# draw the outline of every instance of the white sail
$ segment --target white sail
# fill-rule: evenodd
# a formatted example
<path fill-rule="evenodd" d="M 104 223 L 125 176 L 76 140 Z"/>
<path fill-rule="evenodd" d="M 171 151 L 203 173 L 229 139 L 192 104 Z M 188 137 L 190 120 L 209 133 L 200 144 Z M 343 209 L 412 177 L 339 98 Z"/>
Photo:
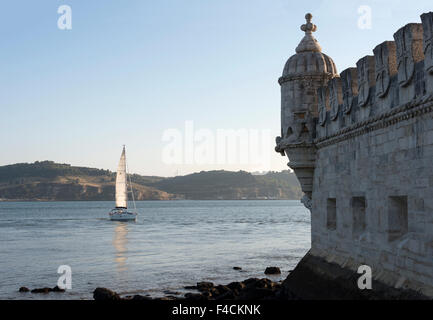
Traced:
<path fill-rule="evenodd" d="M 126 162 L 125 147 L 123 147 L 123 149 L 119 163 L 116 178 L 116 208 L 127 208 L 127 183 L 126 166 Z"/>

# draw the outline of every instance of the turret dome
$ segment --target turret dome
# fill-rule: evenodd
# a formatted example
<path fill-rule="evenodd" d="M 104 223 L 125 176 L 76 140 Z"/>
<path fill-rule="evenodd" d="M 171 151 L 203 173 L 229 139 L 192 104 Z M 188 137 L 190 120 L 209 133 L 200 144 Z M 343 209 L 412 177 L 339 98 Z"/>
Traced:
<path fill-rule="evenodd" d="M 285 81 L 297 76 L 324 74 L 332 77 L 338 74 L 334 61 L 327 55 L 321 52 L 321 47 L 317 40 L 314 38 L 313 33 L 317 30 L 317 26 L 311 23 L 312 15 L 308 13 L 305 17 L 307 23 L 301 26 L 301 30 L 305 32 L 305 36 L 301 41 L 296 49 L 296 54 L 289 58 L 285 65 L 282 76 L 280 79 L 280 84 Z"/>

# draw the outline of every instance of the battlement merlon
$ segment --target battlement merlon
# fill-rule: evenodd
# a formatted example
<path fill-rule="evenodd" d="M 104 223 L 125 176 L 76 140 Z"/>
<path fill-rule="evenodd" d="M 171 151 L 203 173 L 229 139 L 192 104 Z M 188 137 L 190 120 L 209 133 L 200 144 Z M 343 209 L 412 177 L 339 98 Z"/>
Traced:
<path fill-rule="evenodd" d="M 383 124 L 386 119 L 395 119 L 413 111 L 420 112 L 419 107 L 429 110 L 429 102 L 433 94 L 433 12 L 421 14 L 421 23 L 411 23 L 399 29 L 394 35 L 394 41 L 386 41 L 373 48 L 374 55 L 361 58 L 356 64 L 356 68 L 348 68 L 339 75 L 332 59 L 321 52 L 321 47 L 311 34 L 318 28 L 311 23 L 311 14 L 306 15 L 307 23 L 300 28 L 306 33 L 296 50 L 297 53 L 287 61 L 282 76 L 279 80 L 281 87 L 281 136 L 277 138 L 276 150 L 290 159 L 288 166 L 294 170 L 300 182 L 302 189 L 309 201 L 311 202 L 316 152 L 318 148 L 351 136 L 356 132 L 373 128 Z"/>
<path fill-rule="evenodd" d="M 421 15 L 422 24 L 411 23 L 399 29 L 394 35 L 394 41 L 386 41 L 373 48 L 374 56 L 366 56 L 357 61 L 357 68 L 350 68 L 341 72 L 341 88 L 343 92 L 343 101 L 338 105 L 332 103 L 332 93 L 336 85 L 331 80 L 316 92 L 318 96 L 323 96 L 323 101 L 319 101 L 317 106 L 319 114 L 314 143 L 319 148 L 319 143 L 346 133 L 359 127 L 374 122 L 376 118 L 384 118 L 395 115 L 399 107 L 406 106 L 405 110 L 409 105 L 413 107 L 426 102 L 433 95 L 433 12 Z M 330 95 L 323 95 L 323 91 L 328 91 Z M 337 83 L 337 90 L 341 89 L 339 84 Z"/>

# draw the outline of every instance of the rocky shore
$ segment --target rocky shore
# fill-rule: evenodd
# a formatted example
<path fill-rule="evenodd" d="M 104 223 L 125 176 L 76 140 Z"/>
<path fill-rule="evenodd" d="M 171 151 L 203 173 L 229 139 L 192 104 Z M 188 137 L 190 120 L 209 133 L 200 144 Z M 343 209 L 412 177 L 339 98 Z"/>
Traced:
<path fill-rule="evenodd" d="M 281 283 L 275 282 L 265 278 L 251 278 L 241 282 L 233 282 L 226 285 L 216 285 L 211 282 L 200 282 L 193 286 L 184 287 L 186 289 L 195 291 L 193 292 L 189 292 L 185 294 L 183 298 L 168 294 L 168 295 L 162 298 L 152 298 L 148 296 L 137 295 L 122 297 L 117 293 L 106 288 L 96 288 L 94 291 L 93 296 L 95 300 L 175 300 L 198 301 L 210 301 L 214 300 L 218 301 L 225 300 L 275 300 L 284 299 L 281 295 L 283 291 Z"/>
<path fill-rule="evenodd" d="M 314 256 L 308 253 L 284 281 L 274 282 L 268 279 L 251 278 L 241 282 L 233 282 L 226 285 L 216 285 L 210 282 L 200 282 L 193 286 L 185 287 L 185 289 L 193 291 L 186 293 L 182 298 L 169 293 L 164 298 L 153 298 L 149 296 L 136 295 L 122 297 L 117 293 L 106 288 L 96 288 L 93 294 L 94 300 L 182 300 L 191 301 L 234 300 L 431 300 L 431 298 L 412 290 L 391 287 L 383 283 L 373 280 L 373 288 L 369 290 L 360 290 L 357 285 L 358 274 L 337 264 L 328 262 L 322 258 Z M 268 273 L 278 273 L 278 268 L 267 268 Z"/>
<path fill-rule="evenodd" d="M 432 298 L 424 295 L 417 291 L 403 288 L 395 288 L 373 279 L 372 290 L 362 290 L 358 288 L 357 282 L 359 275 L 352 270 L 342 267 L 335 263 L 329 262 L 322 258 L 314 256 L 308 253 L 300 262 L 293 271 L 291 271 L 285 280 L 276 282 L 266 278 L 252 278 L 239 282 L 232 282 L 225 285 L 208 282 L 199 282 L 195 285 L 183 287 L 189 291 L 183 295 L 179 292 L 165 291 L 165 296 L 156 298 L 146 295 L 136 295 L 122 296 L 114 291 L 103 287 L 96 288 L 93 293 L 94 300 L 116 301 L 125 300 L 165 300 L 188 301 L 252 300 L 372 300 L 432 300 Z M 28 292 L 34 294 L 66 291 L 57 287 L 51 288 L 38 288 L 31 290 L 26 287 L 21 287 L 18 291 L 23 293 Z M 281 270 L 277 267 L 268 267 L 263 273 L 267 275 L 280 274 Z M 241 267 L 232 267 L 236 270 L 241 270 Z"/>

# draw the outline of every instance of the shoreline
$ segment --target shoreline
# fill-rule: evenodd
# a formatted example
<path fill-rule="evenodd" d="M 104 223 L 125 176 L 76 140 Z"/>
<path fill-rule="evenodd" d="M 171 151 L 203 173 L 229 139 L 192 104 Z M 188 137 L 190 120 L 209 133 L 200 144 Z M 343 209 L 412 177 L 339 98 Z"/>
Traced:
<path fill-rule="evenodd" d="M 167 202 L 178 201 L 176 202 L 185 201 L 301 201 L 301 199 L 261 199 L 258 198 L 254 199 L 156 199 L 140 200 L 136 200 L 136 202 Z M 54 202 L 113 202 L 113 199 L 107 200 L 56 200 L 34 199 L 0 199 L 0 203 L 3 202 L 49 202 L 47 203 Z"/>
<path fill-rule="evenodd" d="M 172 301 L 204 302 L 209 301 L 246 301 L 259 300 L 282 301 L 309 300 L 433 300 L 433 298 L 425 295 L 419 291 L 405 288 L 395 288 L 373 279 L 373 285 L 371 290 L 362 290 L 357 287 L 358 274 L 333 262 L 327 262 L 324 258 L 313 256 L 310 252 L 305 255 L 294 269 L 290 271 L 284 280 L 274 281 L 268 278 L 249 278 L 242 281 L 236 281 L 225 284 L 217 284 L 207 281 L 198 282 L 194 285 L 183 286 L 179 291 L 166 289 L 161 291 L 163 295 L 153 296 L 149 294 L 120 293 L 104 287 L 98 287 L 93 290 L 93 300 L 104 301 Z M 31 290 L 25 287 L 20 287 L 19 292 L 28 292 L 34 294 L 46 294 L 50 292 L 65 292 L 57 287 L 53 288 L 38 288 Z M 269 276 L 281 274 L 279 268 L 270 267 L 271 271 L 264 275 Z M 238 270 L 239 266 L 232 269 Z"/>
<path fill-rule="evenodd" d="M 299 300 L 433 300 L 433 297 L 428 297 L 420 292 L 409 289 L 392 287 L 374 279 L 372 290 L 362 290 L 357 287 L 358 274 L 335 263 L 329 262 L 322 258 L 313 256 L 309 251 L 283 281 L 275 282 L 266 278 L 250 278 L 240 282 L 234 282 L 224 285 L 216 285 L 210 282 L 199 282 L 194 286 L 185 287 L 185 289 L 192 290 L 181 297 L 172 294 L 176 292 L 167 292 L 166 296 L 161 298 L 152 298 L 151 296 L 133 295 L 122 296 L 112 290 L 100 287 L 95 289 L 93 293 L 94 300 L 164 300 L 187 301 L 255 300 L 272 300 L 276 301 Z"/>

